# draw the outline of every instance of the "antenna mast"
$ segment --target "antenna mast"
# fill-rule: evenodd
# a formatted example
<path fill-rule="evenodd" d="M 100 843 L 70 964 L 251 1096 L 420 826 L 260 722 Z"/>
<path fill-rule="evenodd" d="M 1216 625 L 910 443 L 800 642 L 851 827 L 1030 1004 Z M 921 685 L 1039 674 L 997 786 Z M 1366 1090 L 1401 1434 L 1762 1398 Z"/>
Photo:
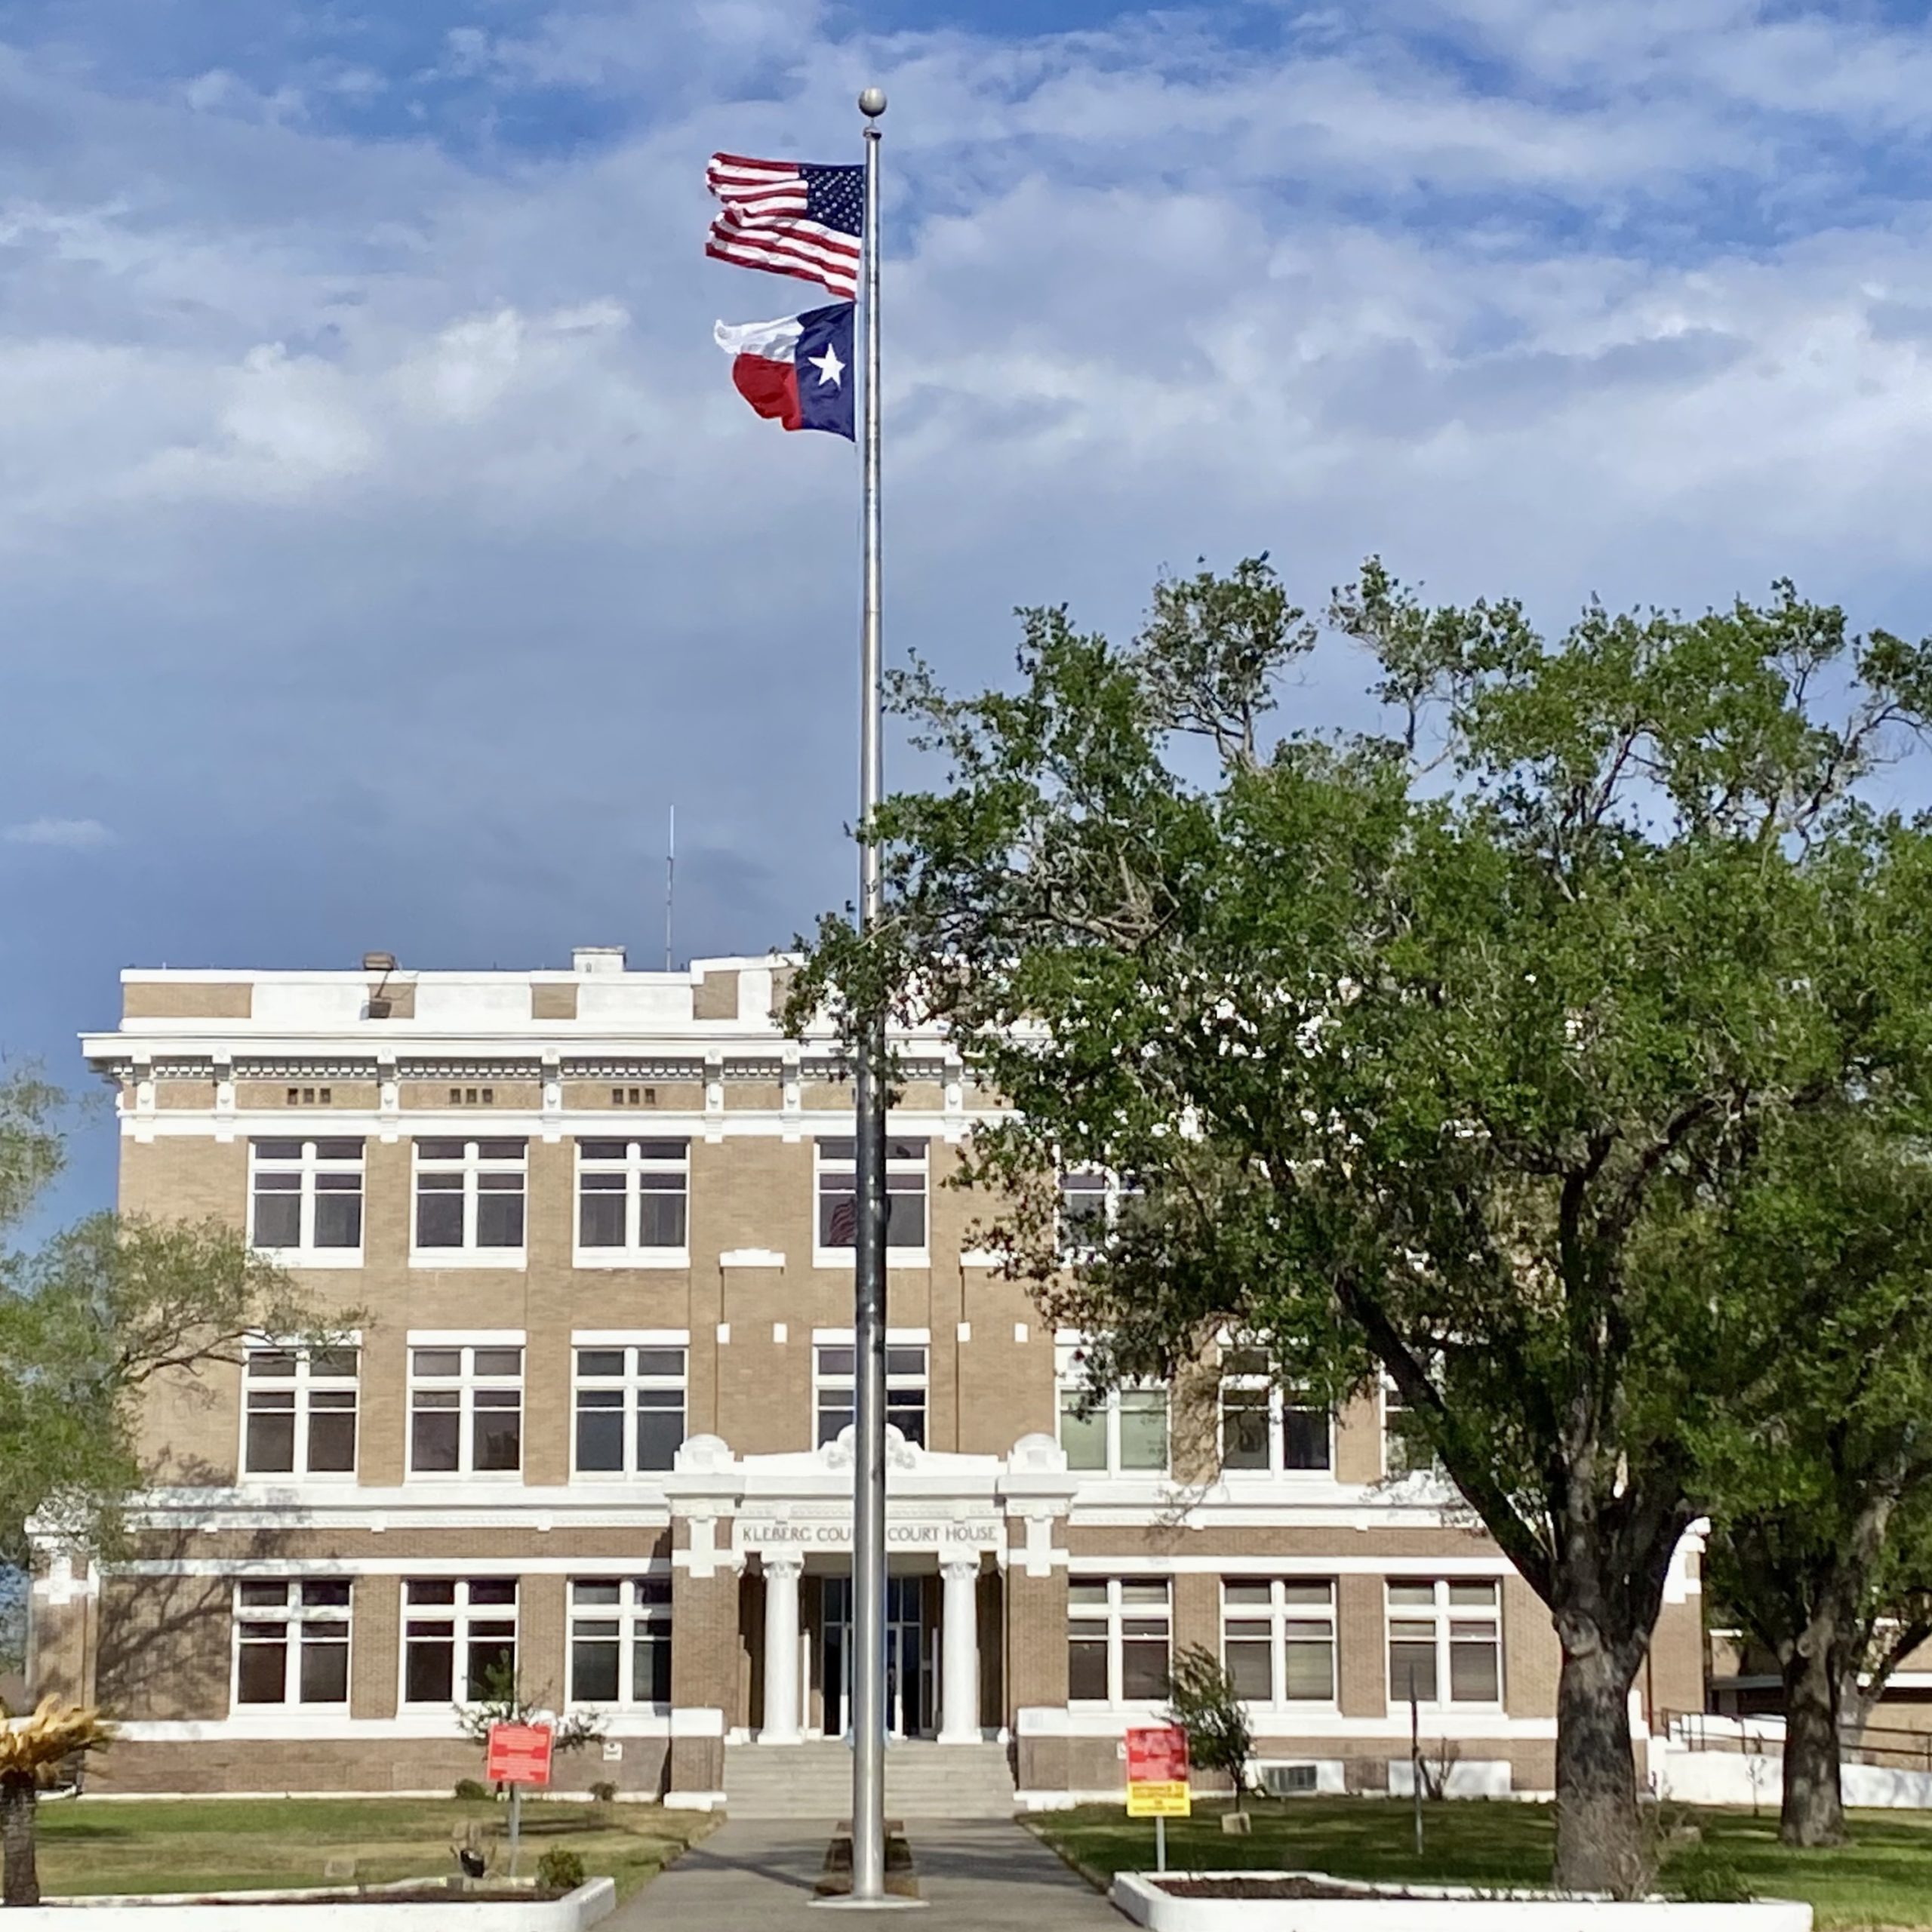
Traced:
<path fill-rule="evenodd" d="M 669 809 L 665 898 L 664 956 L 665 971 L 673 971 L 673 921 L 675 869 L 675 813 L 674 803 Z"/>

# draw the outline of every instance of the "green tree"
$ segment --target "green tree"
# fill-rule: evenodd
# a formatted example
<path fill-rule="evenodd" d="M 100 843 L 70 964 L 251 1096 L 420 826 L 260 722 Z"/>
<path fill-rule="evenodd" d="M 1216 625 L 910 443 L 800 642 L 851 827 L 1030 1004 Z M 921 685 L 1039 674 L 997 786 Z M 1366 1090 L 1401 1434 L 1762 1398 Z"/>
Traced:
<path fill-rule="evenodd" d="M 1130 648 L 1077 631 L 1063 609 L 1025 612 L 1017 689 L 954 697 L 916 667 L 896 694 L 946 777 L 881 812 L 890 915 L 863 946 L 843 918 L 826 918 L 792 995 L 795 1022 L 823 1001 L 848 1020 L 877 1000 L 938 1017 L 1014 1115 L 977 1137 L 962 1176 L 1008 1201 L 988 1231 L 1059 1321 L 1097 1336 L 1097 1375 L 1171 1374 L 1222 1328 L 1270 1347 L 1284 1377 L 1337 1398 L 1386 1370 L 1461 1494 L 1549 1608 L 1558 1640 L 1557 1876 L 1566 1887 L 1629 1893 L 1644 1878 L 1626 1705 L 1682 1532 L 1700 1512 L 1697 1433 L 1714 1407 L 1749 1400 L 1775 1351 L 1810 1344 L 1789 1311 L 1672 1272 L 1675 1250 L 1723 1214 L 1785 1122 L 1858 1119 L 1868 1133 L 1922 1128 L 1932 1003 L 1932 839 L 1860 796 L 1891 734 L 1918 723 L 1932 694 L 1932 654 L 1778 589 L 1768 602 L 1690 617 L 1589 610 L 1562 636 L 1540 636 L 1513 601 L 1430 609 L 1373 564 L 1330 607 L 1333 628 L 1367 650 L 1383 730 L 1274 730 L 1269 712 L 1317 635 L 1263 560 L 1158 586 L 1147 626 Z M 1142 1191 L 1079 1268 L 1062 1272 L 1053 1177 L 1060 1164 L 1111 1168 Z"/>
<path fill-rule="evenodd" d="M 593 1709 L 577 1709 L 561 1716 L 552 1711 L 543 1697 L 527 1693 L 522 1687 L 514 1663 L 501 1658 L 485 1669 L 483 1697 L 454 1707 L 457 1727 L 463 1734 L 480 1745 L 487 1745 L 491 1729 L 498 1724 L 525 1725 L 543 1722 L 552 1727 L 552 1752 L 571 1752 L 602 1740 L 608 1729 L 604 1718 Z"/>
<path fill-rule="evenodd" d="M 1786 1309 L 1810 1310 L 1805 1346 L 1777 1350 L 1750 1408 L 1715 1413 L 1700 1449 L 1715 1518 L 1706 1592 L 1778 1663 L 1786 1718 L 1780 1834 L 1787 1843 L 1812 1847 L 1843 1842 L 1845 1831 L 1840 1779 L 1841 1739 L 1862 1729 L 1886 1683 L 1906 1655 L 1932 1636 L 1932 1171 L 1918 1150 L 1872 1144 L 1860 1137 L 1802 1131 L 1789 1136 L 1786 1157 L 1742 1194 L 1709 1251 L 1684 1254 L 1681 1270 Z"/>
<path fill-rule="evenodd" d="M 1249 1789 L 1248 1767 L 1254 1752 L 1254 1739 L 1247 1709 L 1235 1687 L 1232 1674 L 1209 1650 L 1197 1644 L 1185 1647 L 1173 1660 L 1168 1718 L 1187 1734 L 1190 1765 L 1203 1770 L 1223 1772 L 1229 1777 L 1237 1804 Z"/>

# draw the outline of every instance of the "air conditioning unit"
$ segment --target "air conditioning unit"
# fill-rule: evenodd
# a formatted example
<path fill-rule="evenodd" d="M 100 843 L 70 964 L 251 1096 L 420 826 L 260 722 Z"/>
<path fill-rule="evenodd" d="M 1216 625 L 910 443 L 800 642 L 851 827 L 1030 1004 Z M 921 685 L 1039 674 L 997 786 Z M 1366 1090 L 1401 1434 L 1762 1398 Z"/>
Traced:
<path fill-rule="evenodd" d="M 1280 1797 L 1315 1794 L 1318 1789 L 1318 1768 L 1315 1764 L 1275 1763 L 1259 1766 L 1260 1781 L 1263 1790 L 1270 1796 Z"/>

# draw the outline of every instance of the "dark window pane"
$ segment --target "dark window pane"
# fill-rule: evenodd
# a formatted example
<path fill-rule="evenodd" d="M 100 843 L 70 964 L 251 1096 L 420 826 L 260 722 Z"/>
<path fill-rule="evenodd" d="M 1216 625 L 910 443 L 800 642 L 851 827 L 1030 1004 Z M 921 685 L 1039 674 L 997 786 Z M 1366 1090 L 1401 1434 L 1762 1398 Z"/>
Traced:
<path fill-rule="evenodd" d="M 456 1409 L 426 1409 L 418 1406 L 412 1417 L 411 1447 L 411 1469 L 417 1472 L 446 1472 L 456 1470 L 459 1466 L 460 1416 Z"/>
<path fill-rule="evenodd" d="M 841 1401 L 838 1396 L 821 1394 L 817 1414 L 816 1441 L 819 1447 L 836 1441 L 844 1429 L 854 1424 L 854 1415 L 849 1394 Z"/>
<path fill-rule="evenodd" d="M 308 1468 L 312 1473 L 346 1473 L 355 1469 L 355 1398 L 352 1393 L 343 1392 L 344 1406 L 323 1406 L 325 1396 L 319 1395 L 312 1399 L 308 1444 Z"/>
<path fill-rule="evenodd" d="M 637 1468 L 642 1470 L 665 1470 L 674 1467 L 675 1454 L 685 1437 L 685 1421 L 681 1392 L 643 1392 L 640 1395 L 636 1422 Z"/>
<path fill-rule="evenodd" d="M 1471 1641 L 1460 1641 L 1452 1634 L 1450 1647 L 1450 1686 L 1452 1702 L 1495 1702 L 1500 1697 L 1497 1651 L 1494 1641 L 1487 1638 Z"/>
<path fill-rule="evenodd" d="M 475 1605 L 514 1605 L 517 1600 L 517 1586 L 515 1579 L 482 1579 L 472 1581 L 469 1586 L 469 1601 Z"/>
<path fill-rule="evenodd" d="M 1266 1637 L 1258 1639 L 1229 1639 L 1225 1647 L 1226 1666 L 1238 1694 L 1243 1699 L 1267 1702 L 1272 1697 L 1271 1647 Z"/>
<path fill-rule="evenodd" d="M 1436 1654 L 1434 1642 L 1392 1641 L 1389 1645 L 1389 1694 L 1392 1703 L 1405 1703 L 1412 1695 L 1418 1702 L 1434 1702 L 1436 1697 Z"/>
<path fill-rule="evenodd" d="M 481 1636 L 472 1638 L 467 1650 L 466 1697 L 473 1700 L 491 1695 L 494 1689 L 513 1681 L 515 1660 L 514 1638 L 506 1637 Z"/>
<path fill-rule="evenodd" d="M 292 1379 L 297 1372 L 297 1357 L 294 1351 L 281 1349 L 257 1349 L 249 1351 L 247 1360 L 247 1374 L 251 1381 Z"/>
<path fill-rule="evenodd" d="M 682 1140 L 651 1140 L 638 1143 L 639 1158 L 647 1161 L 684 1161 L 688 1156 L 688 1143 Z"/>
<path fill-rule="evenodd" d="M 453 1640 L 414 1638 L 408 1642 L 406 1652 L 405 1701 L 412 1703 L 448 1703 L 453 1700 Z"/>
<path fill-rule="evenodd" d="M 238 1666 L 237 1700 L 244 1704 L 281 1704 L 286 1700 L 287 1650 L 285 1631 L 278 1631 L 274 1640 L 266 1641 L 245 1639 L 241 1646 Z"/>
<path fill-rule="evenodd" d="M 1291 1636 L 1286 1647 L 1286 1697 L 1293 1700 L 1332 1700 L 1334 1695 L 1333 1641 L 1328 1640 L 1299 1641 Z"/>
<path fill-rule="evenodd" d="M 524 1242 L 524 1198 L 520 1177 L 515 1179 L 515 1192 L 490 1191 L 491 1176 L 480 1177 L 484 1189 L 479 1195 L 477 1204 L 477 1246 L 486 1249 L 521 1248 Z"/>
<path fill-rule="evenodd" d="M 334 1177 L 319 1177 L 315 1211 L 315 1245 L 318 1248 L 357 1248 L 361 1242 L 362 1201 L 359 1180 L 352 1180 L 348 1189 L 330 1185 Z"/>
<path fill-rule="evenodd" d="M 1157 1639 L 1124 1636 L 1121 1644 L 1123 1700 L 1132 1700 L 1161 1699 L 1167 1696 L 1169 1687 L 1168 1644 L 1164 1637 Z"/>
<path fill-rule="evenodd" d="M 418 1175 L 416 1209 L 415 1244 L 419 1249 L 459 1248 L 463 1245 L 463 1203 L 460 1190 L 440 1190 L 430 1185 L 441 1177 Z"/>
<path fill-rule="evenodd" d="M 817 1354 L 817 1371 L 821 1378 L 849 1377 L 854 1374 L 855 1351 L 851 1347 L 824 1346 L 819 1349 Z"/>
<path fill-rule="evenodd" d="M 675 1192 L 653 1186 L 654 1177 L 642 1176 L 642 1189 L 639 1201 L 639 1244 L 644 1247 L 683 1248 L 686 1238 L 686 1199 L 681 1177 L 676 1180 Z"/>
<path fill-rule="evenodd" d="M 294 1467 L 295 1418 L 292 1394 L 284 1397 L 255 1394 L 250 1397 L 246 1432 L 246 1469 L 249 1473 L 291 1473 Z M 277 1404 L 274 1407 L 264 1407 L 265 1400 Z"/>
<path fill-rule="evenodd" d="M 453 1582 L 438 1580 L 417 1580 L 405 1583 L 406 1600 L 411 1607 L 453 1605 L 456 1599 L 456 1586 Z"/>
<path fill-rule="evenodd" d="M 254 1196 L 254 1245 L 266 1248 L 295 1248 L 300 1246 L 300 1199 L 299 1192 L 281 1191 L 269 1185 L 283 1178 L 279 1177 L 257 1177 Z M 288 1181 L 295 1182 L 297 1177 L 288 1176 Z"/>
<path fill-rule="evenodd" d="M 1327 1411 L 1296 1407 L 1284 1411 L 1284 1452 L 1285 1468 L 1298 1470 L 1326 1470 L 1330 1466 L 1330 1440 L 1329 1417 Z"/>
<path fill-rule="evenodd" d="M 325 1632 L 340 1634 L 318 1638 L 316 1626 L 305 1631 L 300 1651 L 300 1701 L 310 1703 L 337 1703 L 347 1702 L 349 1653 L 346 1626 L 328 1625 L 319 1627 Z"/>
<path fill-rule="evenodd" d="M 889 1163 L 907 1161 L 923 1161 L 925 1157 L 928 1143 L 923 1138 L 892 1137 L 887 1141 L 887 1158 Z"/>
<path fill-rule="evenodd" d="M 621 1391 L 580 1391 L 577 1416 L 577 1466 L 587 1472 L 618 1472 L 623 1468 L 623 1420 Z"/>
<path fill-rule="evenodd" d="M 581 1159 L 594 1161 L 623 1161 L 626 1158 L 629 1143 L 623 1140 L 586 1140 L 579 1143 L 579 1152 Z"/>
<path fill-rule="evenodd" d="M 358 1352 L 353 1346 L 336 1349 L 323 1349 L 315 1351 L 311 1360 L 311 1374 L 315 1377 L 353 1378 L 358 1372 Z"/>
<path fill-rule="evenodd" d="M 620 1651 L 617 1639 L 574 1640 L 571 1647 L 571 1697 L 574 1701 L 612 1703 L 618 1700 Z"/>
<path fill-rule="evenodd" d="M 822 1138 L 817 1142 L 817 1156 L 821 1165 L 852 1163 L 856 1158 L 856 1141 L 853 1139 Z"/>
<path fill-rule="evenodd" d="M 926 1204 L 922 1186 L 917 1194 L 892 1191 L 888 1195 L 887 1242 L 888 1247 L 918 1249 L 924 1247 L 926 1235 Z"/>
<path fill-rule="evenodd" d="M 1232 1469 L 1266 1469 L 1269 1466 L 1269 1393 L 1266 1389 L 1224 1389 L 1223 1394 L 1223 1466 Z"/>
<path fill-rule="evenodd" d="M 1097 1629 L 1091 1634 L 1078 1631 L 1069 1634 L 1069 1696 L 1071 1701 L 1106 1701 L 1109 1697 L 1107 1643 L 1103 1631 Z"/>
<path fill-rule="evenodd" d="M 823 1248 L 851 1247 L 855 1245 L 857 1228 L 857 1202 L 849 1183 L 835 1183 L 822 1178 L 819 1199 L 818 1244 Z"/>
<path fill-rule="evenodd" d="M 525 1156 L 527 1145 L 525 1140 L 518 1138 L 495 1138 L 480 1141 L 478 1144 L 478 1158 L 485 1160 L 520 1160 Z"/>
<path fill-rule="evenodd" d="M 464 1158 L 466 1143 L 460 1140 L 431 1139 L 419 1140 L 414 1144 L 419 1161 L 460 1161 Z"/>
<path fill-rule="evenodd" d="M 478 1377 L 519 1377 L 522 1369 L 522 1352 L 520 1347 L 480 1347 L 473 1351 L 473 1369 Z"/>
<path fill-rule="evenodd" d="M 888 1347 L 886 1354 L 886 1367 L 888 1377 L 924 1377 L 927 1369 L 927 1355 L 924 1346 Z"/>
<path fill-rule="evenodd" d="M 331 1138 L 318 1140 L 315 1144 L 316 1158 L 326 1161 L 361 1160 L 364 1149 L 362 1140 L 353 1138 Z"/>
<path fill-rule="evenodd" d="M 351 1600 L 352 1584 L 349 1579 L 337 1580 L 311 1580 L 301 1584 L 301 1601 L 306 1607 L 348 1607 Z"/>
<path fill-rule="evenodd" d="M 625 1366 L 624 1351 L 619 1349 L 579 1349 L 576 1354 L 577 1374 L 583 1379 L 622 1377 Z"/>
<path fill-rule="evenodd" d="M 682 1380 L 685 1364 L 685 1351 L 680 1347 L 662 1348 L 640 1348 L 637 1352 L 637 1370 L 639 1376 L 650 1377 L 672 1377 Z"/>
<path fill-rule="evenodd" d="M 626 1199 L 622 1176 L 586 1176 L 582 1177 L 578 1232 L 579 1244 L 584 1248 L 622 1248 L 626 1244 Z M 615 1183 L 614 1188 L 605 1185 L 606 1181 Z"/>
<path fill-rule="evenodd" d="M 898 1429 L 909 1443 L 924 1447 L 925 1435 L 926 1414 L 924 1392 L 893 1390 L 888 1392 L 887 1417 L 888 1424 Z"/>
<path fill-rule="evenodd" d="M 640 1632 L 635 1644 L 633 1657 L 633 1700 L 669 1706 L 671 1701 L 671 1627 L 666 1623 L 653 1626 Z"/>
<path fill-rule="evenodd" d="M 521 1407 L 499 1408 L 484 1406 L 485 1398 L 480 1394 L 473 1420 L 472 1467 L 478 1471 L 511 1472 L 520 1469 Z"/>
<path fill-rule="evenodd" d="M 255 1140 L 250 1143 L 257 1159 L 294 1161 L 301 1159 L 303 1143 L 299 1140 Z"/>

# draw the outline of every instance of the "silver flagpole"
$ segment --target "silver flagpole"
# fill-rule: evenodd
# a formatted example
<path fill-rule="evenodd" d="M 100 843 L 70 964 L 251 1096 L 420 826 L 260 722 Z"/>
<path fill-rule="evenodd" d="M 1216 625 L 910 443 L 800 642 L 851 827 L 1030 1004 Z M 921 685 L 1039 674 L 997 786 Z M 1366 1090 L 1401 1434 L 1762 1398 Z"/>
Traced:
<path fill-rule="evenodd" d="M 853 1709 L 852 1898 L 856 1901 L 884 1899 L 885 1607 L 885 1171 L 884 1016 L 876 1007 L 863 1017 L 855 1078 L 855 1407 L 853 1620 Z M 865 377 L 863 463 L 863 540 L 860 823 L 869 833 L 881 794 L 880 278 L 879 177 L 884 91 L 869 87 L 858 98 L 865 125 L 863 355 Z M 860 930 L 875 928 L 881 913 L 880 865 L 875 846 L 862 836 L 860 854 Z"/>

